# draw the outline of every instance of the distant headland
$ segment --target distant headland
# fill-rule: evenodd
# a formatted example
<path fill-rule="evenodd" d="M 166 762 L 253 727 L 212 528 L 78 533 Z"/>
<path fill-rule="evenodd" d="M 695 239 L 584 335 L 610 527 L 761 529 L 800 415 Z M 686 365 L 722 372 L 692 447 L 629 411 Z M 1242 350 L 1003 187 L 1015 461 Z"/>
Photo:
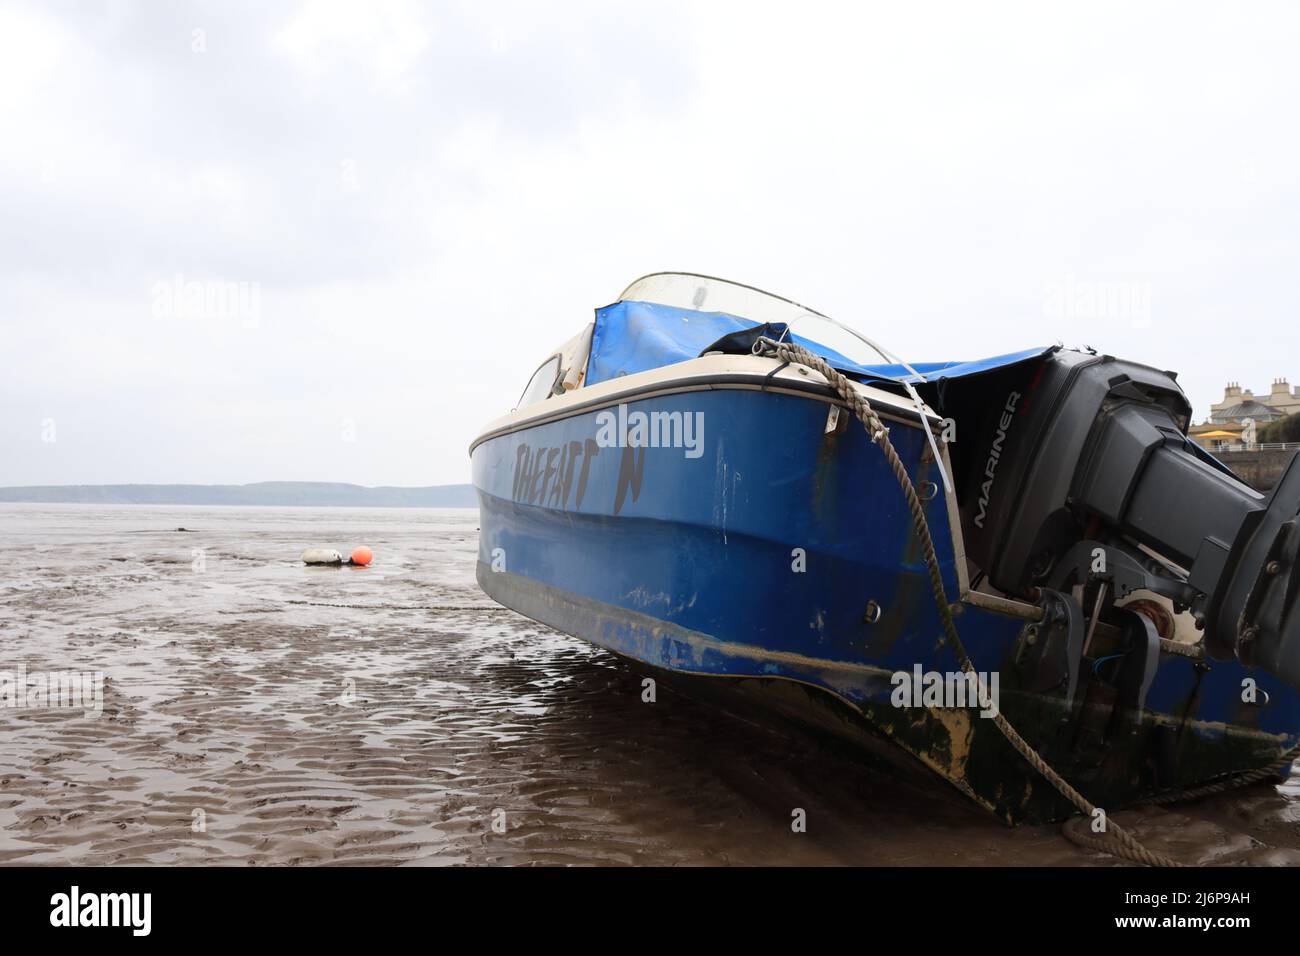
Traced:
<path fill-rule="evenodd" d="M 416 487 L 379 486 L 369 487 L 346 483 L 270 481 L 240 485 L 160 484 L 52 485 L 0 487 L 0 502 L 171 505 L 197 505 L 343 507 L 475 507 L 477 503 L 472 485 L 459 484 Z"/>

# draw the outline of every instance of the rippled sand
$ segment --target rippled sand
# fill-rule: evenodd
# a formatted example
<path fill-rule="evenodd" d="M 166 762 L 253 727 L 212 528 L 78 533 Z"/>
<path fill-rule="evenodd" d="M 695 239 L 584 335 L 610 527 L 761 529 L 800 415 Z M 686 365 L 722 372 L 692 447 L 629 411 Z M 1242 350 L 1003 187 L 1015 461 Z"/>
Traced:
<path fill-rule="evenodd" d="M 469 511 L 185 508 L 0 505 L 0 669 L 103 671 L 104 711 L 97 719 L 68 708 L 0 709 L 0 863 L 433 864 L 1117 864 L 1066 842 L 1055 827 L 1009 829 L 962 804 L 943 784 L 916 783 L 821 738 L 741 721 L 660 686 L 657 703 L 641 702 L 641 674 L 612 656 L 491 605 L 474 584 L 477 516 Z M 1169 809 L 1143 809 L 1116 814 L 1147 844 L 1185 862 L 1283 864 L 1300 862 L 1300 781 L 1277 790 L 1265 787 Z M 377 553 L 372 568 L 312 569 L 299 564 L 298 553 L 312 543 L 347 550 L 362 542 Z M 790 830 L 795 808 L 807 812 L 807 833 Z"/>

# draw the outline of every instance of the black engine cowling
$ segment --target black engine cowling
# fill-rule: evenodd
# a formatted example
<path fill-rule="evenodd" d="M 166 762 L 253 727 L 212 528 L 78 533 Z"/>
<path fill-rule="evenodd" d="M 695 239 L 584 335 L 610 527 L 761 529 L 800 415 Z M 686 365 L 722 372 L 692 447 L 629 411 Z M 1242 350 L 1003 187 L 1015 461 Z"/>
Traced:
<path fill-rule="evenodd" d="M 1135 579 L 1192 612 L 1204 632 L 1209 653 L 1266 667 L 1300 688 L 1300 613 L 1297 609 L 1297 555 L 1300 550 L 1300 469 L 1295 462 L 1270 495 L 1253 491 L 1186 436 L 1191 409 L 1173 374 L 1107 356 L 1061 349 L 982 377 L 937 384 L 930 398 L 940 412 L 958 421 L 958 440 L 951 446 L 967 553 L 1001 592 L 1025 597 L 1071 576 L 1073 569 L 1061 565 L 1088 559 L 1076 546 L 1087 540 L 1128 555 Z"/>

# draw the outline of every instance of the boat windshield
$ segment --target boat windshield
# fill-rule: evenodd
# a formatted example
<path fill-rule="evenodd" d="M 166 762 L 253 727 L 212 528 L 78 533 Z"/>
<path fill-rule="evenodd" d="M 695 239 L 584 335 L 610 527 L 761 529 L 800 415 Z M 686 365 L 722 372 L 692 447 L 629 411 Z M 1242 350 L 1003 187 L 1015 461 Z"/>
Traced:
<path fill-rule="evenodd" d="M 618 299 L 640 301 L 700 311 L 721 312 L 762 323 L 786 323 L 794 334 L 823 346 L 860 365 L 892 364 L 893 359 L 856 331 L 820 313 L 792 301 L 743 284 L 717 278 L 687 273 L 656 273 L 635 280 Z"/>

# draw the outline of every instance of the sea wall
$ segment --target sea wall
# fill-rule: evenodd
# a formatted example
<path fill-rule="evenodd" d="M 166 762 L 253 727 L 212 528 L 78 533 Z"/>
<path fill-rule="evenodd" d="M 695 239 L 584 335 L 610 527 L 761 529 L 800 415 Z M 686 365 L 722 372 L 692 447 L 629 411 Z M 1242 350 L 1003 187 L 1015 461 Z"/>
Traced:
<path fill-rule="evenodd" d="M 1298 452 L 1294 449 L 1266 449 L 1243 451 L 1218 451 L 1213 454 L 1226 465 L 1242 480 L 1256 489 L 1263 491 L 1270 490 L 1280 478 L 1293 457 Z"/>

